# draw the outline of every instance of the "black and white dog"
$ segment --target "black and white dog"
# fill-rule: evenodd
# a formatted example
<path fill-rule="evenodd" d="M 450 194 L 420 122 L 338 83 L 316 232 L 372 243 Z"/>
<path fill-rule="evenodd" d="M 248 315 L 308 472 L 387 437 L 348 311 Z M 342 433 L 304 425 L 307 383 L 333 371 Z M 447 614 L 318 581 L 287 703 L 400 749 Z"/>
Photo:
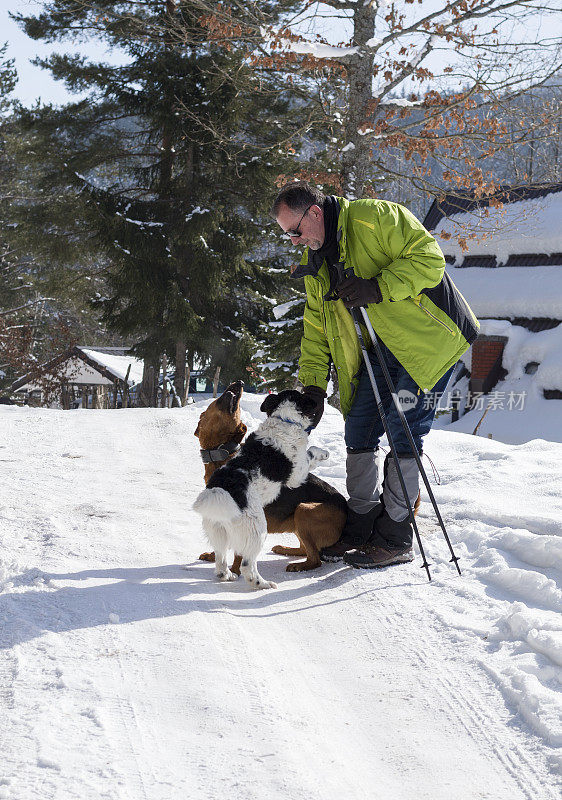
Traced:
<path fill-rule="evenodd" d="M 316 407 L 312 399 L 294 390 L 286 390 L 276 395 L 270 393 L 259 408 L 269 416 L 244 442 L 239 454 L 213 473 L 205 488 L 194 501 L 193 509 L 203 517 L 203 527 L 209 541 L 215 552 L 215 568 L 217 577 L 222 581 L 236 580 L 238 576 L 230 571 L 227 565 L 228 550 L 233 550 L 242 557 L 241 573 L 252 587 L 258 589 L 277 588 L 275 583 L 266 581 L 258 572 L 257 559 L 263 547 L 267 533 L 266 517 L 263 508 L 277 498 L 283 487 L 296 488 L 306 480 L 310 470 L 329 456 L 328 452 L 316 447 L 307 448 L 308 435 Z"/>

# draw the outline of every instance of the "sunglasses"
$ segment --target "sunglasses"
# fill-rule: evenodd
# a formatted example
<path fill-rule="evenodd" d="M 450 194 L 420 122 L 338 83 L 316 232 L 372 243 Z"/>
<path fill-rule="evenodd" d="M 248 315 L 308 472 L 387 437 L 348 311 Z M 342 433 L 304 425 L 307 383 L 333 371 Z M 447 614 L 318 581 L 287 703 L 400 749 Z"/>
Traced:
<path fill-rule="evenodd" d="M 300 226 L 305 216 L 311 207 L 316 204 L 312 203 L 306 209 L 302 215 L 295 229 L 290 229 L 284 232 L 284 238 L 290 238 L 301 237 L 302 233 L 300 230 Z"/>

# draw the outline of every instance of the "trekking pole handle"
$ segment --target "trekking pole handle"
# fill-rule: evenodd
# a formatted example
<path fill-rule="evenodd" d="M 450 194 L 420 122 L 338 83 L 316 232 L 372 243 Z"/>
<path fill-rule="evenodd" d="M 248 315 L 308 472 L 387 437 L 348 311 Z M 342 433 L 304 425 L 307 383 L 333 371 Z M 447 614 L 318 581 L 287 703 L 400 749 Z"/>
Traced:
<path fill-rule="evenodd" d="M 355 307 L 348 309 L 354 321 L 360 324 L 362 323 L 362 319 L 360 309 L 360 307 Z M 343 278 L 346 279 L 354 276 L 354 272 L 353 267 L 348 267 L 343 270 Z"/>

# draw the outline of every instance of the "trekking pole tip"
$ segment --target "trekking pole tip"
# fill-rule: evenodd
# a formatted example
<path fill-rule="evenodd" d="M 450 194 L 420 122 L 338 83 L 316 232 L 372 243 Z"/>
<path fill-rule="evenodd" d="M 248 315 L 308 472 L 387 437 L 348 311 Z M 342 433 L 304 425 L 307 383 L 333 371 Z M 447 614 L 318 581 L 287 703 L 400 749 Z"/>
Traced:
<path fill-rule="evenodd" d="M 459 559 L 460 558 L 455 555 L 451 558 L 449 563 L 454 563 L 459 575 L 461 575 L 462 574 L 460 568 L 458 564 Z"/>

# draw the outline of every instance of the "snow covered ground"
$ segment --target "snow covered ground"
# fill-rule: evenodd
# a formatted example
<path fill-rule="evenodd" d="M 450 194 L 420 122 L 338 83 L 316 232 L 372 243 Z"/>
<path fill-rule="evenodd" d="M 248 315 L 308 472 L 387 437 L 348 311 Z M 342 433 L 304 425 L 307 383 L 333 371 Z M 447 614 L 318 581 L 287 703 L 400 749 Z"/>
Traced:
<path fill-rule="evenodd" d="M 562 444 L 539 440 L 514 445 L 437 429 L 428 436 L 426 451 L 440 475 L 434 490 L 464 572 L 460 578 L 448 562 L 448 551 L 424 496 L 419 521 L 435 579 L 429 584 L 419 562 L 369 573 L 331 564 L 311 573 L 285 573 L 286 558 L 264 552 L 262 574 L 280 583 L 277 591 L 253 592 L 243 583 L 216 583 L 212 565 L 196 560 L 205 545 L 191 503 L 202 486 L 203 470 L 193 432 L 204 401 L 180 410 L 58 411 L 0 406 L 0 704 L 0 798 L 157 800 L 272 797 L 287 800 L 452 800 L 552 800 L 559 797 L 562 768 L 562 587 Z M 330 408 L 310 440 L 332 452 L 318 474 L 344 489 L 344 453 L 341 418 Z M 258 396 L 243 397 L 244 419 L 251 429 L 260 421 Z M 267 543 L 291 543 L 291 535 L 275 535 Z"/>

